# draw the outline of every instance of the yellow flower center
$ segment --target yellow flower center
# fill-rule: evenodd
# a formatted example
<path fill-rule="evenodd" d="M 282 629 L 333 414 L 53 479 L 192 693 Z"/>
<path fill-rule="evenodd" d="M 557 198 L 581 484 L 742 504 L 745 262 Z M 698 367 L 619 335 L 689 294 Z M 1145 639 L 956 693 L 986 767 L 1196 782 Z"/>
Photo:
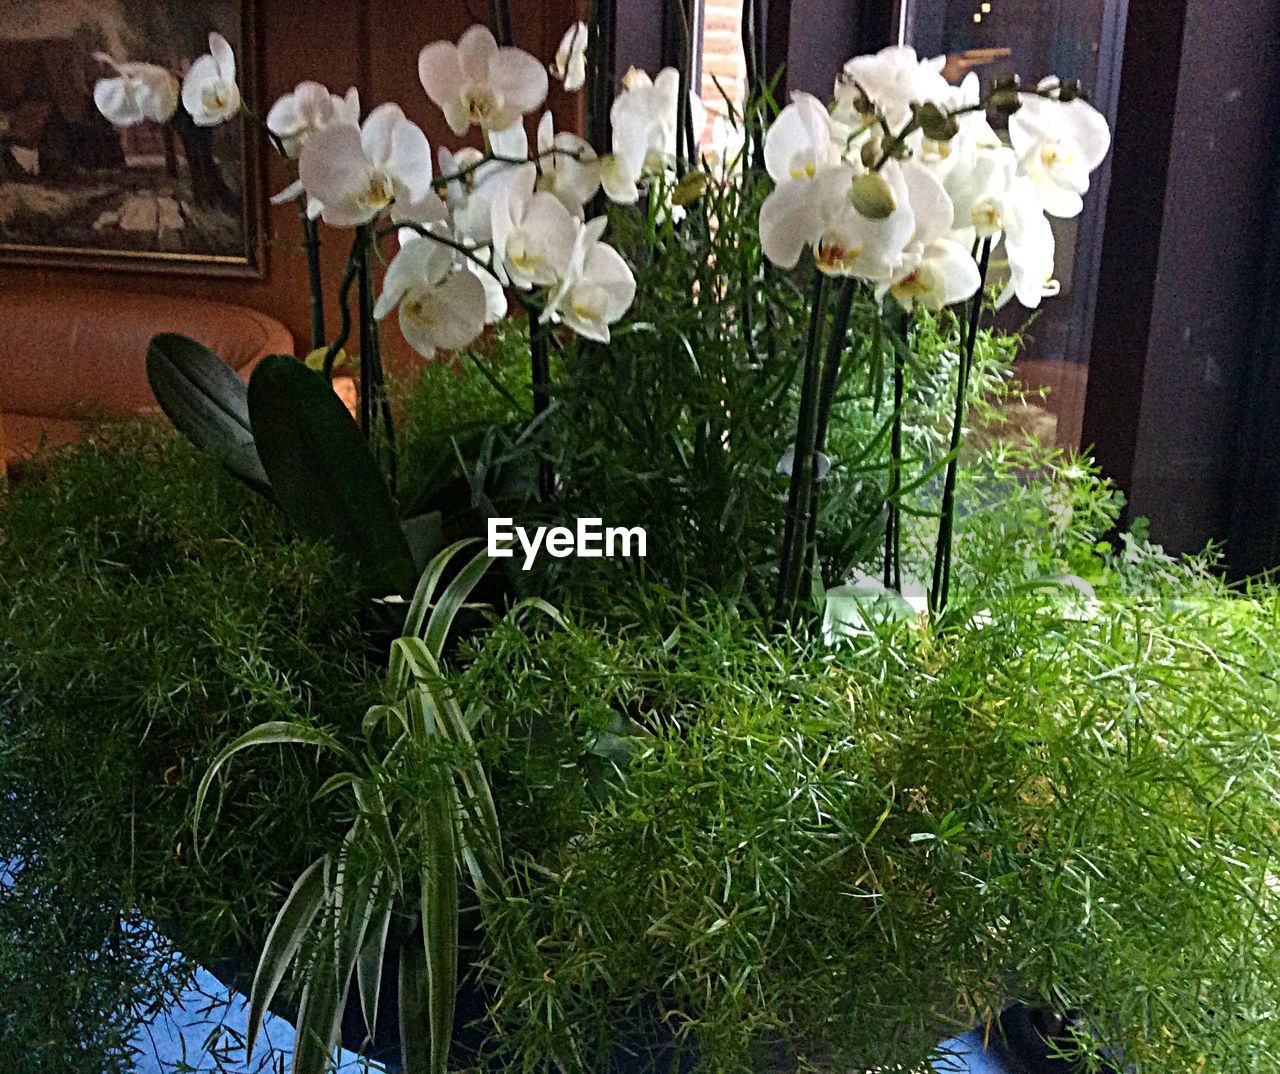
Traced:
<path fill-rule="evenodd" d="M 402 301 L 401 308 L 404 315 L 410 320 L 421 327 L 428 328 L 435 327 L 438 322 L 428 303 L 420 296 L 415 296 Z"/>
<path fill-rule="evenodd" d="M 464 94 L 464 102 L 467 114 L 471 122 L 483 124 L 492 118 L 499 110 L 500 102 L 496 94 L 487 86 L 469 87 Z"/>
<path fill-rule="evenodd" d="M 952 153 L 952 143 L 948 141 L 936 141 L 925 139 L 922 145 L 922 153 L 925 158 L 934 161 L 946 161 Z"/>
<path fill-rule="evenodd" d="M 800 158 L 792 161 L 789 170 L 790 177 L 794 180 L 812 179 L 816 172 L 816 163 L 811 159 Z"/>
<path fill-rule="evenodd" d="M 1002 216 L 999 206 L 989 199 L 980 203 L 973 208 L 971 215 L 973 225 L 980 234 L 989 235 L 1002 230 Z"/>
<path fill-rule="evenodd" d="M 571 307 L 575 316 L 580 320 L 584 322 L 594 323 L 601 320 L 601 312 L 590 301 L 586 300 L 575 299 L 572 303 Z"/>
<path fill-rule="evenodd" d="M 815 260 L 818 268 L 826 274 L 848 274 L 863 254 L 863 248 L 859 246 L 850 247 L 836 241 L 824 241 L 820 242 L 815 252 Z"/>
<path fill-rule="evenodd" d="M 1051 172 L 1070 166 L 1074 163 L 1075 155 L 1070 146 L 1065 144 L 1060 139 L 1051 139 L 1042 146 L 1040 153 L 1040 162 L 1045 170 Z"/>
<path fill-rule="evenodd" d="M 394 199 L 394 190 L 391 180 L 383 172 L 372 172 L 368 177 L 365 188 L 357 194 L 355 200 L 358 207 L 366 211 L 380 212 L 392 203 Z"/>

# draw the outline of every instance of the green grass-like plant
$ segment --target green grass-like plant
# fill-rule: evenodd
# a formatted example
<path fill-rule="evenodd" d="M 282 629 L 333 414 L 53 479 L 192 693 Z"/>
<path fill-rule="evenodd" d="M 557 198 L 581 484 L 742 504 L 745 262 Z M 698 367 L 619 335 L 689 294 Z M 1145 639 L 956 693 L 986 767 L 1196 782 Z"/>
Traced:
<path fill-rule="evenodd" d="M 312 794 L 330 771 L 311 754 L 263 750 L 221 786 L 219 807 L 229 826 L 211 833 L 198 861 L 193 852 L 190 819 L 195 790 L 211 757 L 228 741 L 261 721 L 286 720 L 357 729 L 364 710 L 379 690 L 351 567 L 323 545 L 299 540 L 278 511 L 154 422 L 104 432 L 98 442 L 51 459 L 47 475 L 14 482 L 0 496 L 0 699 L 0 859 L 23 858 L 14 888 L 0 888 L 3 915 L 66 916 L 62 945 L 49 943 L 50 930 L 22 933 L 0 925 L 0 959 L 16 968 L 5 979 L 5 1046 L 25 1048 L 59 1023 L 92 1040 L 102 1025 L 124 1025 L 148 1005 L 149 971 L 113 940 L 123 914 L 161 926 L 189 956 L 225 973 L 255 952 L 289 882 L 341 829 L 338 815 Z M 93 972 L 76 968 L 92 954 Z"/>
<path fill-rule="evenodd" d="M 684 607 L 676 631 L 578 624 L 537 637 L 502 626 L 480 647 L 458 690 L 485 700 L 490 748 L 505 764 L 496 785 L 518 890 L 489 917 L 497 1027 L 506 1054 L 532 1069 L 556 1056 L 579 1055 L 587 1071 L 610 1044 L 660 1022 L 711 1071 L 923 1069 L 940 1038 L 993 1018 L 1011 998 L 1083 1013 L 1081 1051 L 1111 1045 L 1133 1071 L 1262 1070 L 1275 1064 L 1280 1042 L 1274 1021 L 1279 908 L 1273 859 L 1280 804 L 1276 792 L 1280 598 L 1272 588 L 1233 595 L 1200 563 L 1179 563 L 1135 546 L 1127 556 L 1098 561 L 1099 601 L 1084 604 L 1075 589 L 1024 583 L 964 594 L 970 629 L 940 632 L 918 623 L 883 622 L 834 646 L 769 633 L 720 604 Z M 592 767 L 590 749 L 619 715 L 638 724 L 620 773 Z M 985 520 L 970 525 L 969 544 L 992 540 Z"/>

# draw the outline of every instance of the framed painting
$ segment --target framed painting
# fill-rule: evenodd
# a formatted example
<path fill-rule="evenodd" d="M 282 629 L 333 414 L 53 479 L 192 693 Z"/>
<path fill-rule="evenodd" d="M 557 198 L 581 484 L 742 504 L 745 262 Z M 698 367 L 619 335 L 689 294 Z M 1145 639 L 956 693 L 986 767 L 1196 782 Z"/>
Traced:
<path fill-rule="evenodd" d="M 93 97 L 95 83 L 116 73 L 97 55 L 164 66 L 180 79 L 192 62 L 207 50 L 210 31 L 224 35 L 237 56 L 237 78 L 248 109 L 255 109 L 253 0 L 3 0 L 0 4 L 0 262 L 261 277 L 263 245 L 257 136 L 243 116 L 216 127 L 197 127 L 180 106 L 165 124 L 148 121 L 117 129 L 98 112 Z"/>

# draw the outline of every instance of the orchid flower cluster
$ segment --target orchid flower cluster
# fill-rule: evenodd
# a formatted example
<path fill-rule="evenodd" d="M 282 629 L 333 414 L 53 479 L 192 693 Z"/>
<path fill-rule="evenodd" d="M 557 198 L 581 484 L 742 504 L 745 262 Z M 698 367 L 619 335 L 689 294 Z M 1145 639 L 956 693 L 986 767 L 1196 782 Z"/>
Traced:
<path fill-rule="evenodd" d="M 557 131 L 549 110 L 539 116 L 531 142 L 526 122 L 543 109 L 553 76 L 571 93 L 604 75 L 599 56 L 589 65 L 587 25 L 570 26 L 549 66 L 476 24 L 455 42 L 435 41 L 420 51 L 417 74 L 425 94 L 458 138 L 479 135 L 480 146 L 436 149 L 397 103 L 383 103 L 362 115 L 359 95 L 305 81 L 273 104 L 263 123 L 293 179 L 272 201 L 295 203 L 302 218 L 311 273 L 313 350 L 329 376 L 350 332 L 349 291 L 360 280 L 361 425 L 372 443 L 376 411 L 381 410 L 394 480 L 394 425 L 383 387 L 377 323 L 396 311 L 404 340 L 421 355 L 466 349 L 517 300 L 528 317 L 534 412 L 548 407 L 548 332 L 557 325 L 602 344 L 635 300 L 636 280 L 625 258 L 606 241 L 601 202 L 635 206 L 678 227 L 689 190 L 696 200 L 710 180 L 695 140 L 707 113 L 680 69 L 626 73 L 609 111 L 610 145 L 603 153 L 574 131 Z M 1073 82 L 1051 77 L 1028 89 L 1009 76 L 983 87 L 975 73 L 954 86 L 942 75 L 946 58 L 923 59 L 900 45 L 848 61 L 836 81 L 830 103 L 796 92 L 758 140 L 721 160 L 726 184 L 748 166 L 762 167 L 774 184 L 758 211 L 760 250 L 777 267 L 793 270 L 810 250 L 815 280 L 794 443 L 779 468 L 790 480 L 777 605 L 791 622 L 814 559 L 819 484 L 830 466 L 823 452 L 855 290 L 870 293 L 907 347 L 911 312 L 967 304 L 931 604 L 944 607 L 950 569 L 956 462 L 985 283 L 996 252 L 1009 268 L 998 306 L 1016 298 L 1029 309 L 1056 293 L 1053 218 L 1075 217 L 1111 142 L 1108 124 Z M 197 125 L 210 126 L 246 113 L 235 80 L 236 60 L 226 41 L 213 33 L 208 54 L 194 61 L 181 84 L 164 68 L 101 57 L 115 72 L 95 87 L 97 105 L 114 123 L 167 122 L 180 102 Z M 326 340 L 316 230 L 318 222 L 355 232 L 341 287 L 342 330 Z M 904 374 L 898 355 L 894 371 L 895 421 L 886 505 L 886 582 L 900 586 L 900 424 Z M 377 295 L 372 262 L 392 235 L 398 243 Z M 758 93 L 746 105 L 747 121 L 765 126 L 767 93 Z M 546 459 L 538 483 L 543 499 L 555 491 Z M 823 288 L 831 276 L 844 280 L 837 301 Z"/>
<path fill-rule="evenodd" d="M 679 75 L 671 68 L 654 77 L 632 70 L 610 112 L 614 131 L 611 152 L 602 155 L 575 133 L 555 130 L 550 111 L 541 115 L 531 147 L 524 119 L 544 105 L 552 75 L 570 92 L 582 89 L 586 76 L 587 26 L 579 21 L 566 32 L 550 68 L 522 49 L 500 45 L 486 26 L 472 26 L 457 43 L 438 41 L 422 49 L 417 70 L 424 91 L 458 137 L 479 129 L 485 148 L 438 149 L 439 175 L 434 171 L 431 147 L 422 129 L 396 103 L 382 103 L 363 116 L 355 88 L 340 96 L 316 82 L 304 82 L 273 104 L 265 119 L 265 129 L 296 177 L 272 202 L 299 201 L 309 221 L 321 220 L 331 227 L 364 229 L 371 242 L 394 230 L 400 246 L 386 273 L 374 316 L 380 320 L 396 308 L 405 340 L 423 356 L 464 348 L 508 312 L 507 289 L 520 293 L 540 324 L 562 323 L 583 337 L 603 342 L 634 300 L 635 280 L 623 257 L 603 241 L 605 217 L 587 218 L 587 207 L 601 189 L 613 203 L 635 204 L 647 179 L 674 173 Z M 97 106 L 112 123 L 168 122 L 180 101 L 197 125 L 210 126 L 235 118 L 242 110 L 232 50 L 224 38 L 212 33 L 209 53 L 194 62 L 180 88 L 174 74 L 154 64 L 120 62 L 100 53 L 115 73 L 95 86 Z"/>
<path fill-rule="evenodd" d="M 910 47 L 893 47 L 851 60 L 843 67 L 829 108 L 810 94 L 796 93 L 767 132 L 763 163 L 776 186 L 760 210 L 760 235 L 765 254 L 779 266 L 794 267 L 807 246 L 820 272 L 870 281 L 879 296 L 892 295 L 906 310 L 917 304 L 935 311 L 973 296 L 982 283 L 976 255 L 982 246 L 1003 243 L 1011 277 L 997 304 L 1016 298 L 1029 309 L 1054 294 L 1054 236 L 1048 216 L 1071 218 L 1081 213 L 1091 175 L 1107 154 L 1111 139 L 1106 119 L 1069 84 L 1052 77 L 1024 92 L 1013 79 L 995 85 L 984 100 L 976 73 L 954 87 L 941 75 L 945 57 L 921 61 Z M 993 112 L 1008 117 L 1008 144 L 998 136 L 988 116 Z"/>

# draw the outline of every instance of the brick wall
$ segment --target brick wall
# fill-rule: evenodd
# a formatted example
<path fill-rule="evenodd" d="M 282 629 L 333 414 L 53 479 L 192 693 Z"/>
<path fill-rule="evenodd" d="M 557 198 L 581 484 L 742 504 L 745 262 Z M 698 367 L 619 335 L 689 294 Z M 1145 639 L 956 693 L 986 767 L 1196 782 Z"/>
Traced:
<path fill-rule="evenodd" d="M 702 79 L 701 96 L 708 109 L 708 125 L 702 136 L 703 144 L 707 144 L 711 136 L 711 124 L 715 115 L 726 115 L 725 96 L 729 98 L 737 109 L 745 97 L 746 71 L 741 39 L 742 0 L 706 0 L 703 21 Z"/>

